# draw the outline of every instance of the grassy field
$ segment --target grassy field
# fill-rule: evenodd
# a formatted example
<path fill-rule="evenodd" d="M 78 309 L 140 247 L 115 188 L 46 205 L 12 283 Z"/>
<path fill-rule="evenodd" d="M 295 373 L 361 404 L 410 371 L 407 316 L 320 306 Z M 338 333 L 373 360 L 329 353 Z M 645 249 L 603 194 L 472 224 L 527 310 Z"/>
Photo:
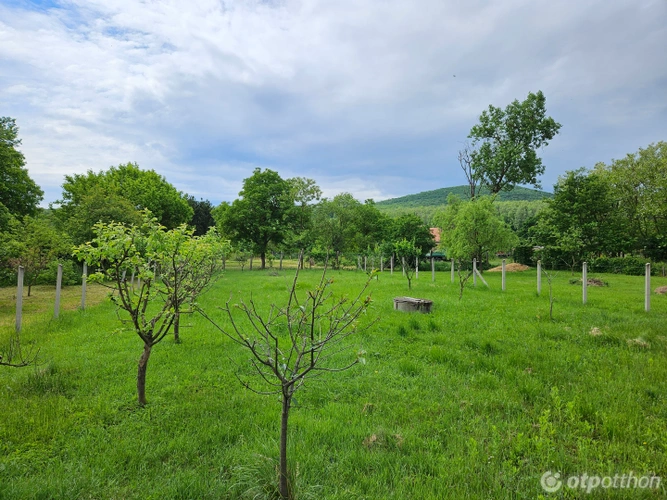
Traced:
<path fill-rule="evenodd" d="M 368 363 L 317 379 L 300 390 L 290 419 L 289 450 L 295 498 L 342 499 L 664 498 L 667 484 L 667 296 L 652 296 L 652 311 L 643 311 L 643 277 L 600 275 L 610 286 L 588 289 L 588 305 L 581 305 L 581 287 L 569 284 L 570 273 L 558 273 L 554 285 L 554 321 L 550 320 L 547 280 L 540 297 L 535 294 L 535 270 L 508 275 L 508 291 L 500 292 L 500 274 L 485 273 L 490 287 L 467 288 L 461 301 L 448 273 L 438 273 L 436 283 L 423 271 L 410 292 L 400 273 L 383 273 L 370 289 L 374 300 L 367 319 L 380 318 L 372 328 L 349 339 L 349 360 L 362 348 Z M 71 499 L 272 498 L 275 492 L 280 406 L 277 397 L 254 394 L 240 386 L 234 372 L 249 356 L 214 330 L 199 316 L 187 316 L 179 345 L 168 338 L 154 348 L 147 374 L 147 407 L 136 404 L 136 367 L 142 344 L 134 333 L 122 330 L 113 306 L 97 291 L 96 306 L 78 312 L 79 287 L 67 290 L 72 305 L 53 321 L 53 301 L 46 290 L 37 289 L 24 328 L 24 340 L 41 349 L 39 366 L 17 369 L 0 367 L 0 499 Z M 266 305 L 283 302 L 293 272 L 229 270 L 199 302 L 210 314 L 230 296 L 252 296 Z M 628 474 L 662 477 L 660 489 L 596 489 L 589 495 L 583 490 L 565 488 L 548 495 L 539 484 L 545 471 L 561 472 L 561 476 Z M 393 312 L 392 297 L 406 295 L 434 300 L 432 315 Z M 366 276 L 358 271 L 331 272 L 336 292 L 349 294 L 360 288 Z M 0 296 L 0 346 L 13 329 L 13 294 L 7 289 Z M 303 271 L 298 289 L 305 291 L 318 281 L 318 271 Z M 653 277 L 652 288 L 667 284 L 667 279 Z"/>

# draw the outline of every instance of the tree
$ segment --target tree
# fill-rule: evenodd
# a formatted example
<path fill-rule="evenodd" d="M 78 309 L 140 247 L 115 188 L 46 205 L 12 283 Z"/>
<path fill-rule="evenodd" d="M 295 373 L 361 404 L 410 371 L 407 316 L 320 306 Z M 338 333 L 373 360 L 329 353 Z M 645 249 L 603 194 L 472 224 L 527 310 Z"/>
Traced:
<path fill-rule="evenodd" d="M 184 226 L 167 231 L 145 210 L 142 226 L 127 226 L 116 222 L 95 224 L 96 237 L 91 241 L 74 249 L 74 256 L 99 269 L 87 277 L 91 281 L 98 282 L 114 291 L 110 298 L 125 315 L 124 322 L 129 322 L 133 331 L 139 336 L 143 343 L 143 350 L 138 363 L 137 378 L 138 403 L 142 406 L 146 404 L 145 387 L 147 366 L 153 347 L 167 335 L 177 316 L 177 309 L 187 300 L 193 301 L 202 288 L 202 281 L 208 281 L 215 269 L 214 259 L 215 249 L 207 248 L 211 242 L 206 239 L 191 238 L 189 230 Z M 138 285 L 127 279 L 127 274 L 137 271 Z M 197 268 L 202 261 L 206 264 Z"/>
<path fill-rule="evenodd" d="M 41 273 L 56 259 L 67 256 L 71 250 L 71 242 L 68 237 L 56 229 L 47 215 L 42 214 L 35 217 L 25 216 L 22 225 L 18 227 L 8 245 L 8 253 L 10 257 L 7 262 L 15 269 L 19 266 L 23 266 L 25 279 L 28 286 L 28 296 L 30 296 L 32 288 L 36 283 Z"/>
<path fill-rule="evenodd" d="M 288 234 L 285 240 L 285 247 L 299 250 L 302 258 L 299 264 L 303 269 L 303 256 L 310 251 L 315 243 L 315 238 L 313 222 L 313 214 L 315 207 L 315 202 L 319 201 L 322 195 L 321 189 L 317 185 L 313 179 L 298 177 L 287 179 L 292 191 L 291 197 L 294 201 L 294 205 L 289 211 L 288 218 L 291 222 L 290 224 L 291 230 Z"/>
<path fill-rule="evenodd" d="M 90 170 L 85 174 L 77 174 L 65 176 L 62 199 L 56 203 L 60 205 L 59 211 L 61 220 L 66 221 L 84 202 L 87 197 L 93 195 L 98 196 L 121 197 L 129 201 L 135 210 L 149 209 L 159 223 L 169 229 L 190 221 L 193 215 L 193 210 L 189 205 L 184 194 L 179 191 L 162 176 L 151 170 L 141 170 L 137 164 L 131 162 L 96 173 Z M 123 222 L 123 219 L 115 222 Z"/>
<path fill-rule="evenodd" d="M 494 252 L 511 248 L 518 242 L 518 238 L 502 220 L 495 209 L 491 198 L 486 196 L 481 197 L 465 202 L 450 194 L 446 208 L 435 216 L 435 222 L 441 229 L 441 246 L 445 248 L 449 257 L 460 261 L 469 261 L 476 257 L 479 263 L 486 252 Z"/>
<path fill-rule="evenodd" d="M 280 434 L 279 493 L 282 499 L 290 498 L 288 476 L 287 449 L 288 418 L 294 395 L 307 381 L 328 372 L 337 372 L 347 370 L 359 362 L 364 362 L 362 350 L 355 359 L 343 365 L 336 365 L 340 352 L 347 347 L 341 343 L 358 330 L 358 323 L 371 301 L 369 296 L 364 296 L 372 278 L 370 276 L 359 293 L 351 299 L 347 297 L 334 298 L 331 289 L 334 280 L 326 278 L 326 265 L 318 286 L 301 296 L 297 292 L 298 268 L 284 307 L 272 305 L 268 314 L 261 313 L 251 297 L 248 303 L 242 301 L 232 305 L 229 300 L 222 309 L 226 317 L 228 326 L 222 326 L 200 309 L 200 313 L 217 329 L 234 342 L 248 351 L 251 357 L 250 364 L 259 381 L 266 389 L 257 386 L 237 375 L 245 387 L 259 394 L 280 394 L 282 406 Z"/>
<path fill-rule="evenodd" d="M 414 214 L 404 214 L 393 220 L 391 224 L 391 237 L 393 241 L 399 241 L 404 239 L 413 242 L 414 246 L 420 249 L 420 258 L 429 253 L 435 246 L 435 241 L 428 225 L 424 223 L 420 217 Z"/>
<path fill-rule="evenodd" d="M 411 281 L 417 267 L 417 260 L 422 253 L 422 249 L 420 247 L 416 247 L 414 240 L 409 241 L 404 238 L 402 240 L 398 241 L 394 244 L 394 250 L 397 256 L 401 260 L 405 276 L 408 281 L 409 289 L 411 289 Z"/>
<path fill-rule="evenodd" d="M 270 244 L 280 244 L 288 234 L 289 227 L 287 216 L 293 205 L 292 190 L 289 182 L 282 179 L 277 172 L 267 169 L 263 171 L 257 167 L 251 177 L 245 179 L 238 198 L 228 207 L 215 211 L 214 216 L 222 229 L 222 234 L 229 235 L 234 243 L 241 244 L 248 243 L 252 245 L 253 251 L 259 254 L 261 259 L 261 269 L 265 269 L 266 253 Z"/>
<path fill-rule="evenodd" d="M 625 158 L 612 161 L 610 165 L 596 164 L 595 171 L 610 183 L 613 197 L 617 204 L 615 211 L 620 214 L 629 222 L 626 229 L 634 241 L 632 249 L 650 258 L 661 260 L 667 259 L 667 142 L 662 141 L 639 149 L 637 153 L 628 154 Z"/>
<path fill-rule="evenodd" d="M 314 213 L 314 223 L 317 228 L 317 243 L 333 257 L 333 269 L 338 269 L 340 265 L 340 258 L 343 253 L 354 248 L 357 228 L 358 207 L 362 204 L 349 193 L 343 193 L 335 196 L 332 200 L 325 199 L 316 206 Z"/>
<path fill-rule="evenodd" d="M 472 127 L 469 136 L 473 150 L 470 154 L 470 174 L 475 181 L 479 180 L 493 195 L 501 191 L 508 191 L 518 184 L 530 184 L 537 188 L 541 188 L 537 176 L 544 174 L 544 165 L 537 155 L 536 150 L 545 146 L 558 132 L 561 126 L 550 117 L 546 117 L 545 97 L 539 90 L 537 94 L 529 93 L 527 99 L 522 102 L 515 100 L 503 110 L 490 105 L 488 110 L 483 112 L 479 118 L 479 124 Z"/>
<path fill-rule="evenodd" d="M 632 247 L 632 240 L 629 236 L 631 229 L 612 190 L 612 186 L 605 177 L 596 171 L 588 172 L 584 169 L 567 172 L 554 187 L 554 197 L 545 202 L 545 207 L 537 216 L 537 224 L 530 229 L 534 244 L 543 247 L 540 252 L 541 259 L 554 265 L 559 261 L 565 263 L 573 270 L 575 266 L 587 258 L 604 254 L 614 256 L 627 251 Z"/>
<path fill-rule="evenodd" d="M 0 210 L 3 205 L 11 214 L 17 216 L 32 215 L 36 213 L 38 203 L 42 200 L 43 192 L 29 176 L 26 168 L 24 155 L 17 149 L 22 142 L 18 137 L 18 129 L 14 118 L 0 117 Z"/>
<path fill-rule="evenodd" d="M 110 192 L 100 185 L 93 185 L 86 193 L 81 195 L 79 202 L 69 208 L 67 219 L 61 222 L 63 226 L 75 245 L 84 243 L 94 238 L 94 225 L 99 222 L 107 223 L 116 222 L 128 225 L 140 225 L 143 219 L 141 213 L 130 200 L 121 195 L 114 192 Z"/>
<path fill-rule="evenodd" d="M 222 269 L 224 254 L 229 251 L 229 243 L 220 239 L 214 227 L 202 236 L 194 236 L 194 229 L 182 225 L 172 230 L 160 233 L 162 240 L 162 262 L 158 271 L 158 277 L 165 286 L 173 307 L 174 321 L 173 320 L 174 340 L 180 344 L 180 317 L 183 312 L 182 308 L 186 303 L 190 304 L 190 313 L 197 297 L 212 284 L 214 278 Z"/>
<path fill-rule="evenodd" d="M 210 201 L 201 199 L 198 201 L 192 196 L 187 196 L 187 202 L 193 210 L 193 214 L 189 224 L 194 227 L 194 235 L 201 236 L 207 233 L 211 227 L 215 226 L 216 224 L 215 220 L 212 214 L 213 207 Z"/>

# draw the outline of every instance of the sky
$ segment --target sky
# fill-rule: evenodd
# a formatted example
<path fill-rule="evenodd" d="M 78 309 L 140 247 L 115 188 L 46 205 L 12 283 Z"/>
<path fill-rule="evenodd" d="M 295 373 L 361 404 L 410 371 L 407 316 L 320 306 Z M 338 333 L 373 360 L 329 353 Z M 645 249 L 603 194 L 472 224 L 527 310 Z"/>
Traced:
<path fill-rule="evenodd" d="M 328 197 L 348 191 L 360 200 L 379 200 L 466 183 L 456 157 L 482 111 L 490 106 L 503 107 L 541 89 L 546 97 L 547 114 L 563 125 L 558 135 L 539 153 L 547 170 L 540 180 L 548 192 L 563 172 L 617 159 L 667 137 L 667 2 L 663 0 L 564 0 L 559 2 L 536 0 L 311 0 L 218 1 L 208 0 L 0 0 L 0 115 L 16 119 L 29 174 L 45 192 L 43 206 L 60 198 L 64 176 L 131 162 L 156 171 L 183 192 L 213 202 L 232 201 L 255 168 L 276 170 L 283 178 L 298 176 L 313 178 Z"/>

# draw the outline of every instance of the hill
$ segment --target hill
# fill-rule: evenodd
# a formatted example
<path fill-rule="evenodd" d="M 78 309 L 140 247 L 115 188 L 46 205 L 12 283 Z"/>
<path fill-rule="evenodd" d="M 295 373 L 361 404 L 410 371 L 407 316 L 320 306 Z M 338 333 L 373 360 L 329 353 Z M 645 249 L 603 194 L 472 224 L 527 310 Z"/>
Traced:
<path fill-rule="evenodd" d="M 375 204 L 380 210 L 385 209 L 427 207 L 432 207 L 445 205 L 449 194 L 454 194 L 459 196 L 463 199 L 467 199 L 468 186 L 463 186 L 447 187 L 406 196 L 380 201 Z M 537 201 L 554 196 L 548 192 L 521 187 L 515 187 L 512 191 L 499 193 L 499 201 Z M 488 191 L 484 192 L 481 194 L 488 194 Z"/>

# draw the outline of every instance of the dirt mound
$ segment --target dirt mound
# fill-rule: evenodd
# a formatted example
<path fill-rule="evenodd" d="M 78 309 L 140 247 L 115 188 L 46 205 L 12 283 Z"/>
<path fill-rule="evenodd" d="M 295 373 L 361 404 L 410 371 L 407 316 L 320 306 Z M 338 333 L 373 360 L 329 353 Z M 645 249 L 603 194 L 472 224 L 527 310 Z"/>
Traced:
<path fill-rule="evenodd" d="M 506 264 L 506 272 L 516 272 L 525 271 L 530 269 L 530 267 L 522 264 L 516 263 Z M 487 270 L 487 272 L 502 272 L 502 265 L 494 268 Z"/>
<path fill-rule="evenodd" d="M 597 278 L 588 278 L 587 281 L 587 286 L 592 287 L 602 287 L 609 286 L 609 284 L 605 281 L 601 279 Z M 583 279 L 579 278 L 580 279 L 571 279 L 570 278 L 569 283 L 574 285 L 578 284 L 582 284 Z"/>
<path fill-rule="evenodd" d="M 667 294 L 667 286 L 663 286 L 656 288 L 654 291 L 654 293 L 659 294 Z"/>

